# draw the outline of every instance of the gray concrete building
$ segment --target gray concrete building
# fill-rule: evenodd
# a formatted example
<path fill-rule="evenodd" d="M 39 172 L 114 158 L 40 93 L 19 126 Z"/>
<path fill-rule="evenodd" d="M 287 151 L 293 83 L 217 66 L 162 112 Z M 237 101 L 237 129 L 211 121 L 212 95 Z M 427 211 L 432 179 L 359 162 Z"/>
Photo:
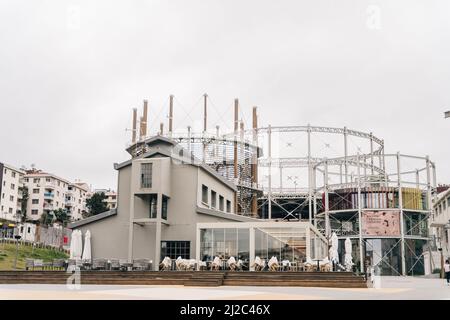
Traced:
<path fill-rule="evenodd" d="M 195 159 L 171 139 L 158 136 L 145 140 L 146 148 L 144 153 L 120 164 L 115 164 L 114 168 L 118 171 L 118 191 L 117 208 L 70 224 L 70 229 L 79 229 L 84 233 L 90 229 L 93 258 L 111 258 L 132 260 L 141 258 L 152 260 L 154 269 L 158 270 L 158 265 L 164 256 L 190 258 L 195 258 L 197 223 L 256 221 L 256 219 L 235 214 L 236 186 L 225 179 L 213 169 Z"/>

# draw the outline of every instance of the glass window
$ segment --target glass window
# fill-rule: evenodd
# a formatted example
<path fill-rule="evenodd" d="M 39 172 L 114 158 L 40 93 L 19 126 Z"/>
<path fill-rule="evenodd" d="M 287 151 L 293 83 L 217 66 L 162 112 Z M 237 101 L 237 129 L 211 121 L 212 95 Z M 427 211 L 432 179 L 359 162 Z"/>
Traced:
<path fill-rule="evenodd" d="M 40 189 L 33 189 L 33 194 L 39 194 Z"/>
<path fill-rule="evenodd" d="M 168 220 L 167 219 L 168 203 L 168 198 L 164 196 L 163 195 L 162 202 L 162 219 Z"/>
<path fill-rule="evenodd" d="M 211 207 L 215 209 L 217 205 L 217 195 L 215 191 L 213 190 L 211 190 Z"/>
<path fill-rule="evenodd" d="M 167 256 L 171 258 L 172 259 L 176 259 L 180 256 L 184 259 L 190 259 L 190 241 L 161 241 L 161 254 L 160 259 L 161 261 Z"/>
<path fill-rule="evenodd" d="M 207 204 L 208 204 L 208 187 L 204 185 L 202 185 L 202 203 Z"/>
<path fill-rule="evenodd" d="M 144 163 L 142 164 L 141 165 L 141 188 L 152 188 L 152 163 Z"/>
<path fill-rule="evenodd" d="M 365 267 L 376 266 L 378 267 L 381 275 L 387 275 L 396 276 L 401 275 L 401 256 L 400 252 L 401 250 L 400 239 L 367 239 L 365 247 L 365 255 L 364 265 Z"/>
<path fill-rule="evenodd" d="M 155 219 L 157 216 L 157 195 L 150 195 L 150 218 Z"/>
<path fill-rule="evenodd" d="M 219 209 L 220 211 L 224 211 L 224 197 L 220 195 L 219 198 Z"/>
<path fill-rule="evenodd" d="M 228 200 L 226 202 L 226 211 L 227 213 L 231 213 L 231 202 L 232 201 Z"/>
<path fill-rule="evenodd" d="M 39 199 L 32 199 L 32 204 L 39 204 Z"/>

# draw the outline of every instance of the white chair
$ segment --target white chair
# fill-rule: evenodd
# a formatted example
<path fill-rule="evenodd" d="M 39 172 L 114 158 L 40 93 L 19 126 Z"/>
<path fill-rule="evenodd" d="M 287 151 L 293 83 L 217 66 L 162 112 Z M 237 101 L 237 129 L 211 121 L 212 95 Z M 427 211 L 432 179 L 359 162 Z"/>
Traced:
<path fill-rule="evenodd" d="M 159 266 L 162 271 L 166 271 L 170 270 L 172 262 L 171 261 L 170 257 L 168 257 L 166 256 L 160 264 Z"/>
<path fill-rule="evenodd" d="M 220 258 L 216 256 L 211 264 L 211 270 L 217 271 L 220 270 L 221 264 L 221 260 Z"/>
<path fill-rule="evenodd" d="M 256 256 L 253 265 L 252 263 L 252 267 L 256 270 L 254 271 L 259 271 L 263 270 L 265 266 L 265 262 L 258 256 Z"/>
<path fill-rule="evenodd" d="M 289 260 L 282 260 L 281 264 L 284 271 L 285 270 L 289 270 L 291 266 L 291 264 Z"/>
<path fill-rule="evenodd" d="M 277 257 L 273 256 L 272 256 L 268 263 L 269 270 L 272 271 L 278 271 L 279 269 L 279 265 Z"/>
<path fill-rule="evenodd" d="M 198 265 L 198 269 L 199 271 L 204 270 L 208 269 L 207 268 L 207 263 L 203 261 L 199 261 Z"/>
<path fill-rule="evenodd" d="M 319 261 L 319 263 L 320 271 L 325 272 L 331 272 L 332 270 L 332 264 L 328 257 L 325 257 L 323 260 Z"/>
<path fill-rule="evenodd" d="M 231 271 L 235 271 L 237 267 L 237 264 L 235 259 L 232 255 L 227 261 L 227 264 L 229 268 Z"/>

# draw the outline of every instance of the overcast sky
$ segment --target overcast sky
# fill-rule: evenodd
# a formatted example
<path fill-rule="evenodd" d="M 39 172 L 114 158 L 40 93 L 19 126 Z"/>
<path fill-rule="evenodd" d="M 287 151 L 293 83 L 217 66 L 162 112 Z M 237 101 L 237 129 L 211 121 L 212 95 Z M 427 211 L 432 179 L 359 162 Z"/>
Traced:
<path fill-rule="evenodd" d="M 69 179 L 82 179 L 96 188 L 116 188 L 117 176 L 112 163 L 128 160 L 124 145 L 130 140 L 131 107 L 140 107 L 144 98 L 150 99 L 150 132 L 155 132 L 165 114 L 169 94 L 176 95 L 175 127 L 201 123 L 201 95 L 207 91 L 214 106 L 213 117 L 226 119 L 231 128 L 233 98 L 238 97 L 248 118 L 253 104 L 258 106 L 262 125 L 317 125 L 343 127 L 369 132 L 385 139 L 387 151 L 430 156 L 437 164 L 438 182 L 450 183 L 449 148 L 450 119 L 443 119 L 444 110 L 450 109 L 450 1 L 260 1 L 169 0 L 153 1 L 39 1 L 1 0 L 0 5 L 0 161 L 19 167 L 33 164 L 44 170 Z"/>

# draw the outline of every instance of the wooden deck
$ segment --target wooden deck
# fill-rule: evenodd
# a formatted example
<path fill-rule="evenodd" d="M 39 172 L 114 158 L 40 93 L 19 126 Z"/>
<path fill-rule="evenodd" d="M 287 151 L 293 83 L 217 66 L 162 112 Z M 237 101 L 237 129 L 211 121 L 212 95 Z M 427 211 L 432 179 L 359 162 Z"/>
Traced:
<path fill-rule="evenodd" d="M 279 286 L 314 287 L 353 288 L 367 288 L 366 282 L 363 276 L 359 276 L 346 272 L 240 272 L 218 271 L 192 271 L 188 272 L 170 271 L 166 272 L 146 271 L 129 271 L 125 272 L 117 271 L 81 271 L 81 284 L 90 285 L 173 285 L 196 286 Z M 63 271 L 0 271 L 0 284 L 65 284 L 70 274 Z"/>

